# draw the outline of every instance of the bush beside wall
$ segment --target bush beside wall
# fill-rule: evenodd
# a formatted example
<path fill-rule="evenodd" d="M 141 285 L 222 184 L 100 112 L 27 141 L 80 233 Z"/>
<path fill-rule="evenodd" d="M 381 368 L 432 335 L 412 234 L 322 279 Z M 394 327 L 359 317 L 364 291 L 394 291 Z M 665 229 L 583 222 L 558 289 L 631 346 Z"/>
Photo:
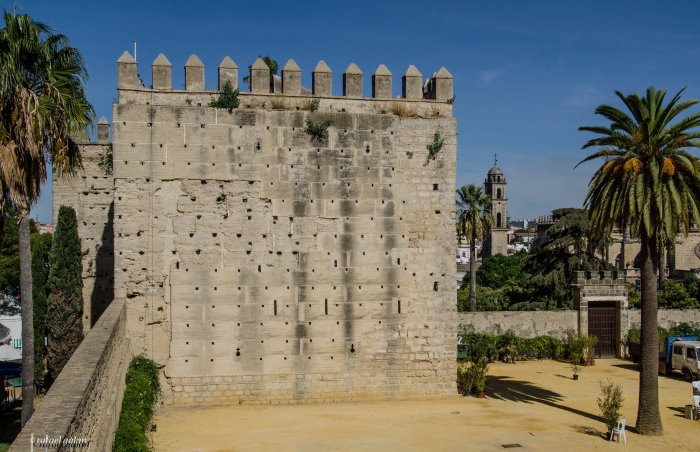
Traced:
<path fill-rule="evenodd" d="M 151 450 L 146 433 L 149 428 L 154 406 L 160 393 L 160 385 L 158 375 L 158 370 L 154 362 L 142 356 L 138 356 L 133 358 L 128 369 L 125 380 L 126 381 L 118 427 L 116 431 L 113 452 L 146 452 Z"/>

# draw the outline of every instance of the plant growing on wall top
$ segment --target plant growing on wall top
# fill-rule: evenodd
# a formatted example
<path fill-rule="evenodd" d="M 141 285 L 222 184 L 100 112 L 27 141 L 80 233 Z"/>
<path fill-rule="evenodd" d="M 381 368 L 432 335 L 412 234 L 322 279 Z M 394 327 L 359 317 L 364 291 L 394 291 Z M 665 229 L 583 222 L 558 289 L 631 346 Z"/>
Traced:
<path fill-rule="evenodd" d="M 327 120 L 320 123 L 315 123 L 311 118 L 307 118 L 306 124 L 305 133 L 311 136 L 311 141 L 315 140 L 320 141 L 326 137 L 328 128 L 331 124 L 331 120 Z"/>
<path fill-rule="evenodd" d="M 230 81 L 226 81 L 221 94 L 217 100 L 212 101 L 209 105 L 216 108 L 223 108 L 227 109 L 230 114 L 234 108 L 238 108 L 240 103 L 239 94 L 239 90 L 237 89 L 234 90 L 232 85 Z"/>
<path fill-rule="evenodd" d="M 318 110 L 320 105 L 320 98 L 316 97 L 313 97 L 308 103 L 308 109 L 312 112 L 314 112 Z"/>
<path fill-rule="evenodd" d="M 258 56 L 263 60 L 270 70 L 270 76 L 277 75 L 279 68 L 279 64 L 268 55 L 264 57 Z M 251 80 L 250 75 L 243 77 L 243 82 L 250 87 Z M 252 65 L 248 65 L 249 74 L 252 69 Z"/>

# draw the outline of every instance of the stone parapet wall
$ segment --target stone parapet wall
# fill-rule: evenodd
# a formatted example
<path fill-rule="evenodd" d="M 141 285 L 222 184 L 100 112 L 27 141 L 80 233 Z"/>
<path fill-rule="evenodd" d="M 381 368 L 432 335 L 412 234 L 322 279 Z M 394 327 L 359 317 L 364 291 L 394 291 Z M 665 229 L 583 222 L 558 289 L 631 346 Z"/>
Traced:
<path fill-rule="evenodd" d="M 126 312 L 124 300 L 115 300 L 103 314 L 74 353 L 50 389 L 25 427 L 10 447 L 9 452 L 30 451 L 31 433 L 36 437 L 69 437 L 83 438 L 89 440 L 89 447 L 79 449 L 86 451 L 110 451 L 118 422 L 125 381 L 126 372 L 131 357 L 126 328 Z"/>
<path fill-rule="evenodd" d="M 577 329 L 578 321 L 578 312 L 571 310 L 562 311 L 516 311 L 468 312 L 458 312 L 458 332 L 462 334 L 475 333 L 502 334 L 509 330 L 514 332 L 516 336 L 524 338 L 532 338 L 546 335 L 561 339 L 565 338 L 568 330 Z"/>

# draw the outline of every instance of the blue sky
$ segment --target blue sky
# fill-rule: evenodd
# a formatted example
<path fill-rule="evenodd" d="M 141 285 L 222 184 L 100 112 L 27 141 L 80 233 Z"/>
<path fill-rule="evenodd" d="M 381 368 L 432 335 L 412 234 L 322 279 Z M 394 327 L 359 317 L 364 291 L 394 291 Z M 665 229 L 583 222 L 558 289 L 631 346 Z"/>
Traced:
<path fill-rule="evenodd" d="M 152 2 L 123 0 L 118 2 L 22 0 L 20 10 L 66 34 L 83 53 L 90 73 L 89 98 L 99 115 L 111 116 L 111 103 L 116 96 L 116 60 L 124 50 L 133 51 L 133 39 L 138 40 L 139 73 L 150 85 L 150 65 L 159 53 L 164 53 L 174 66 L 174 87 L 183 87 L 185 62 L 195 52 L 206 65 L 206 87 L 215 88 L 217 66 L 227 54 L 244 70 L 259 55 L 270 55 L 282 65 L 292 57 L 303 70 L 303 85 L 310 86 L 311 70 L 321 58 L 334 70 L 333 94 L 341 94 L 341 73 L 353 61 L 365 72 L 365 95 L 371 95 L 371 74 L 381 62 L 394 73 L 394 94 L 400 93 L 400 75 L 413 63 L 426 77 L 444 65 L 453 74 L 456 99 L 453 113 L 458 119 L 458 161 L 457 184 L 482 183 L 496 153 L 508 181 L 509 213 L 512 219 L 537 217 L 559 207 L 581 206 L 595 164 L 572 168 L 587 154 L 579 148 L 590 137 L 576 128 L 601 123 L 592 112 L 600 103 L 617 103 L 613 91 L 642 92 L 650 85 L 674 92 L 687 85 L 683 98 L 700 98 L 700 2 L 605 1 L 568 2 L 556 1 L 349 1 L 177 1 Z M 50 186 L 46 187 L 34 214 L 42 221 L 50 220 Z M 0 5 L 11 11 L 12 3 L 0 0 Z"/>

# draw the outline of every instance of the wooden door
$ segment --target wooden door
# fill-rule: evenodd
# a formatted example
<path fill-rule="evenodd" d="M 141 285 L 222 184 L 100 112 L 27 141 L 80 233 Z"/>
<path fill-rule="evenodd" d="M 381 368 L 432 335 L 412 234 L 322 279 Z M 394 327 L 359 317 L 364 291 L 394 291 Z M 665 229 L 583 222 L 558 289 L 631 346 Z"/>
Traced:
<path fill-rule="evenodd" d="M 588 334 L 598 336 L 598 341 L 595 351 L 595 358 L 616 358 L 617 339 L 616 303 L 613 301 L 608 302 L 604 301 L 597 301 L 595 302 L 589 302 L 588 311 Z"/>

